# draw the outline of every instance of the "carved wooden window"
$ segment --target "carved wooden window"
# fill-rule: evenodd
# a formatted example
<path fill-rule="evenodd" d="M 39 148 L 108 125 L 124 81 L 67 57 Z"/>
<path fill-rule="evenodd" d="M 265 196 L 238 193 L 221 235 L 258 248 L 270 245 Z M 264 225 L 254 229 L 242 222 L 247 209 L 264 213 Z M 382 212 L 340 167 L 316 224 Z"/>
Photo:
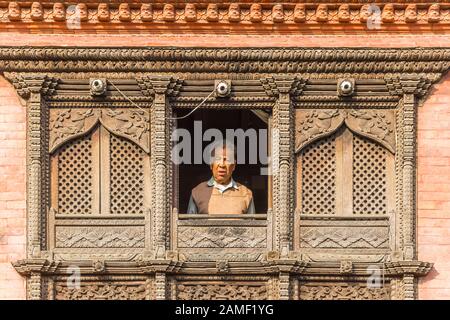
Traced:
<path fill-rule="evenodd" d="M 145 183 L 149 168 L 148 155 L 138 146 L 127 139 L 111 133 L 100 125 L 92 132 L 82 137 L 67 143 L 52 157 L 52 187 L 53 193 L 52 206 L 57 209 L 57 215 L 143 215 L 148 202 L 149 186 Z"/>
<path fill-rule="evenodd" d="M 322 133 L 320 137 L 309 143 L 305 142 L 298 154 L 297 169 L 297 207 L 300 214 L 312 216 L 319 215 L 341 216 L 368 215 L 386 215 L 393 209 L 394 177 L 395 173 L 394 166 L 394 156 L 392 152 L 379 142 L 365 134 L 363 130 L 359 132 L 350 128 L 346 125 L 342 125 L 327 134 Z M 334 116 L 339 117 L 339 113 Z"/>
<path fill-rule="evenodd" d="M 149 124 L 148 115 L 136 109 L 50 109 L 49 147 L 50 155 L 50 179 L 51 209 L 49 219 L 49 246 L 57 248 L 64 255 L 68 249 L 84 250 L 88 248 L 105 248 L 113 251 L 119 248 L 134 248 L 138 251 L 145 247 L 145 240 L 148 232 L 144 227 L 149 218 L 148 212 L 150 205 L 150 181 Z"/>

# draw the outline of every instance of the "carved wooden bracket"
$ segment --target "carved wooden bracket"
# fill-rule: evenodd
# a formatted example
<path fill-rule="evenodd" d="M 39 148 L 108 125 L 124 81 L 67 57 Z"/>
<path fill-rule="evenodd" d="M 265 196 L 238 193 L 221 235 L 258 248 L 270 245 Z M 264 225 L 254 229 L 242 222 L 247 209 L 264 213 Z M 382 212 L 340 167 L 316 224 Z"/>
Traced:
<path fill-rule="evenodd" d="M 59 147 L 67 141 L 83 135 L 88 132 L 99 122 L 106 128 L 113 133 L 131 140 L 141 147 L 145 152 L 150 153 L 149 113 L 142 110 L 134 109 L 68 109 L 66 110 L 51 112 L 50 117 L 50 131 L 49 152 L 52 153 Z"/>
<path fill-rule="evenodd" d="M 395 153 L 396 144 L 395 131 L 395 117 L 393 112 L 388 110 L 356 110 L 322 109 L 324 110 L 297 111 L 296 123 L 297 121 L 296 143 L 295 150 L 297 154 L 307 145 L 321 138 L 332 134 L 341 126 L 345 124 L 348 128 L 356 133 L 374 140 L 386 147 L 390 152 Z"/>

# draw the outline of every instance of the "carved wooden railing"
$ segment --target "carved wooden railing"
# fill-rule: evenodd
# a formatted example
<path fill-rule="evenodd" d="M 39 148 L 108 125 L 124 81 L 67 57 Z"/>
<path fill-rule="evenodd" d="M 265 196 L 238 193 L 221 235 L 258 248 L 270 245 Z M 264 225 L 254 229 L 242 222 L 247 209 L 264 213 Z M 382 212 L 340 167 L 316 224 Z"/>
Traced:
<path fill-rule="evenodd" d="M 247 256 L 253 260 L 255 256 L 259 256 L 271 248 L 271 239 L 270 220 L 268 220 L 268 214 L 216 214 L 212 215 L 204 214 L 177 214 L 173 222 L 174 229 L 172 243 L 172 248 L 177 250 L 189 260 L 204 260 L 208 257 L 213 258 L 214 254 L 219 254 L 223 257 L 229 256 L 231 261 L 234 257 L 241 256 Z"/>

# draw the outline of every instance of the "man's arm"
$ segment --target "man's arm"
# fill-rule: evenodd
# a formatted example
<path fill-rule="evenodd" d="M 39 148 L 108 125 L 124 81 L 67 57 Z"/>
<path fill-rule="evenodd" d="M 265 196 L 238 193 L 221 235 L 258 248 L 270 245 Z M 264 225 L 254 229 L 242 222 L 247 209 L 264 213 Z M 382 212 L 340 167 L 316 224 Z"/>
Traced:
<path fill-rule="evenodd" d="M 198 213 L 198 209 L 192 196 L 192 194 L 191 194 L 188 206 L 187 213 L 188 214 L 196 214 Z"/>
<path fill-rule="evenodd" d="M 252 198 L 249 205 L 247 212 L 247 214 L 255 214 L 255 208 L 253 198 Z"/>

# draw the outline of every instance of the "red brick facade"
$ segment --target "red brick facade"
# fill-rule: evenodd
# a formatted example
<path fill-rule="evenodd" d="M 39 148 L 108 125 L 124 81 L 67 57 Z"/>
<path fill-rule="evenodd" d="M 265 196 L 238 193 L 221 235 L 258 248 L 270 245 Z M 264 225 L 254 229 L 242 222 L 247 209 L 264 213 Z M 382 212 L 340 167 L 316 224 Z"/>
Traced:
<path fill-rule="evenodd" d="M 0 99 L 1 103 L 0 112 L 0 227 L 0 299 L 25 299 L 25 283 L 22 277 L 12 267 L 11 262 L 24 257 L 25 253 L 26 233 L 26 121 L 25 109 L 21 104 L 13 87 L 4 78 L 0 78 Z"/>

